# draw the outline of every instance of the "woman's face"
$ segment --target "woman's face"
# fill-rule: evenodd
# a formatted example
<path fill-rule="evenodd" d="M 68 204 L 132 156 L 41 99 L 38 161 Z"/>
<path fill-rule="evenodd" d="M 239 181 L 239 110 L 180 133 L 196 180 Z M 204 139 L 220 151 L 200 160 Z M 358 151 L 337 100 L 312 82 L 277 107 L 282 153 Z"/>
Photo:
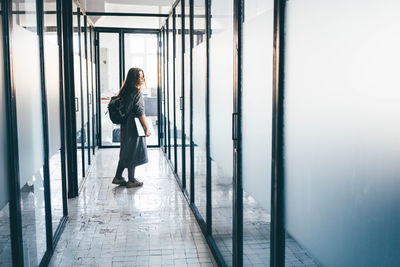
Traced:
<path fill-rule="evenodd" d="M 144 75 L 142 71 L 139 72 L 139 77 L 138 86 L 139 88 L 145 84 L 145 80 Z"/>

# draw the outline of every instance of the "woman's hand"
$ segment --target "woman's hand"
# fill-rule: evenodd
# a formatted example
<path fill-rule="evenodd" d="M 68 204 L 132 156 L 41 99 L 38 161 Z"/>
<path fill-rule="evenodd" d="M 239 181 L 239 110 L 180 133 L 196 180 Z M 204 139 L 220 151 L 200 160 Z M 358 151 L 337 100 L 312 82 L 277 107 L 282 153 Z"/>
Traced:
<path fill-rule="evenodd" d="M 150 133 L 149 129 L 146 128 L 145 131 L 145 136 L 148 137 L 151 135 L 151 131 Z"/>

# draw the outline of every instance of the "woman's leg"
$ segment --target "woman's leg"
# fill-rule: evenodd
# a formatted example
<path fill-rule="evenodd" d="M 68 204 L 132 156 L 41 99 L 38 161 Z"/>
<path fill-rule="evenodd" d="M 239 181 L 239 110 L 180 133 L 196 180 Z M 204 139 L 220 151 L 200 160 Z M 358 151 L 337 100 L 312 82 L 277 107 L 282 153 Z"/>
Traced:
<path fill-rule="evenodd" d="M 120 161 L 119 161 L 116 172 L 115 177 L 116 178 L 120 179 L 121 177 L 122 179 L 122 175 L 125 168 L 123 167 Z"/>
<path fill-rule="evenodd" d="M 143 184 L 143 182 L 138 181 L 135 177 L 135 170 L 136 166 L 134 165 L 133 165 L 129 168 L 128 169 L 128 180 L 129 180 L 127 184 L 126 185 L 127 188 L 138 187 L 142 186 Z"/>
<path fill-rule="evenodd" d="M 128 169 L 128 180 L 132 182 L 135 182 L 136 181 L 135 176 L 135 170 L 136 166 L 134 165 L 133 165 L 129 168 Z"/>

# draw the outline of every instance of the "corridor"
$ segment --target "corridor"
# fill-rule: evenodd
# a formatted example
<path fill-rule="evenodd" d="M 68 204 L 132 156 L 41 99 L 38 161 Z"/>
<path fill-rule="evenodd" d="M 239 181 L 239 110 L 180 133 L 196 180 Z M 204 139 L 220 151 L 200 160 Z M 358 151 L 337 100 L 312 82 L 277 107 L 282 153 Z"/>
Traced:
<path fill-rule="evenodd" d="M 83 186 L 80 196 L 69 200 L 69 220 L 57 246 L 49 266 L 217 266 L 193 214 L 178 185 L 162 152 L 158 149 L 149 149 L 149 163 L 137 168 L 137 176 L 145 185 L 141 188 L 135 188 L 129 189 L 111 184 L 118 158 L 119 149 L 102 149 L 98 152 L 89 175 Z"/>

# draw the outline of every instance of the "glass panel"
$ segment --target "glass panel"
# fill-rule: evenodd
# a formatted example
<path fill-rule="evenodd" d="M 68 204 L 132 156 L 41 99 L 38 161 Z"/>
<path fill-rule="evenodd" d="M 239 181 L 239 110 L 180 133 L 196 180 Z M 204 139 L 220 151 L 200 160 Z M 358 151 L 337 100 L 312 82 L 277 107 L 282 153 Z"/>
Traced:
<path fill-rule="evenodd" d="M 94 137 L 93 134 L 93 98 L 92 100 L 93 92 L 93 87 L 92 66 L 92 56 L 91 51 L 92 53 L 91 40 L 91 29 L 89 24 L 88 23 L 86 30 L 86 44 L 87 54 L 88 82 L 88 132 L 89 138 L 88 143 L 89 161 L 91 164 L 91 157 Z"/>
<path fill-rule="evenodd" d="M 154 130 L 151 135 L 146 140 L 147 145 L 158 145 L 158 78 L 157 55 L 157 35 L 153 34 L 125 34 L 125 77 L 130 68 L 135 67 L 141 68 L 144 72 L 146 81 L 146 88 L 142 90 L 144 96 L 145 110 L 145 115 L 152 120 Z"/>
<path fill-rule="evenodd" d="M 212 234 L 219 249 L 224 259 L 228 265 L 232 265 L 232 235 L 233 231 L 232 226 L 232 200 L 233 160 L 232 156 L 233 152 L 232 134 L 231 131 L 232 127 L 233 97 L 233 1 L 217 0 L 212 2 L 211 9 L 211 20 L 212 32 L 209 49 L 210 57 L 210 147 L 212 162 Z"/>
<path fill-rule="evenodd" d="M 165 102 L 166 104 L 165 97 L 166 90 L 165 77 L 165 28 L 163 28 L 161 32 L 160 39 L 161 44 L 160 53 L 160 73 L 161 81 L 160 79 L 161 95 L 161 109 L 160 113 L 161 113 L 160 131 L 162 134 L 160 137 L 160 145 L 164 152 L 166 153 L 165 147 L 166 137 L 165 125 L 166 120 L 165 107 Z"/>
<path fill-rule="evenodd" d="M 176 149 L 177 157 L 176 165 L 177 163 L 176 170 L 178 176 L 182 183 L 182 155 L 183 157 L 182 148 L 182 134 L 183 136 L 182 127 L 182 114 L 181 107 L 182 85 L 182 21 L 182 15 L 181 4 L 179 3 L 175 9 L 176 14 L 175 21 L 176 30 L 175 31 L 175 60 L 174 58 L 175 66 L 175 115 L 176 137 Z"/>
<path fill-rule="evenodd" d="M 0 87 L 1 91 L 0 108 L 0 124 L 1 122 L 0 132 L 0 201 L 0 266 L 12 266 L 12 257 L 11 246 L 10 227 L 9 202 L 9 179 L 8 149 L 7 130 L 8 126 L 7 122 L 6 97 L 6 93 L 4 77 L 4 64 L 0 64 Z M 3 42 L 0 45 L 0 62 L 4 62 L 3 47 Z M 0 14 L 0 37 L 3 37 L 2 17 Z"/>
<path fill-rule="evenodd" d="M 60 84 L 59 73 L 60 69 L 59 58 L 59 49 L 57 37 L 57 14 L 44 14 L 44 50 L 45 72 L 47 99 L 49 133 L 49 158 L 51 202 L 53 226 L 53 235 L 57 228 L 60 220 L 63 216 L 62 181 L 61 158 L 61 137 L 60 106 Z M 44 3 L 44 11 L 52 11 L 56 12 L 56 0 L 46 0 Z"/>
<path fill-rule="evenodd" d="M 94 43 L 95 41 L 95 35 L 94 30 L 95 29 L 91 28 L 91 54 L 92 62 L 91 66 L 92 72 L 92 100 L 93 118 L 93 122 L 92 126 L 93 130 L 93 154 L 96 146 L 98 146 L 98 126 L 97 105 L 97 101 L 98 97 L 97 90 L 97 75 L 95 54 L 96 52 Z"/>
<path fill-rule="evenodd" d="M 272 111 L 273 43 L 273 1 L 250 0 L 245 2 L 246 17 L 243 26 L 243 50 L 242 109 L 242 163 L 243 191 L 243 262 L 245 266 L 269 266 L 270 260 L 270 234 L 271 164 L 272 120 Z"/>
<path fill-rule="evenodd" d="M 46 235 L 43 182 L 43 132 L 42 109 L 42 98 L 40 76 L 39 47 L 36 23 L 36 1 L 32 0 L 26 1 L 12 0 L 12 17 L 13 21 L 12 36 L 12 47 L 14 84 L 16 93 L 16 106 L 17 112 L 19 168 L 21 192 L 21 214 L 23 234 L 23 243 L 24 261 L 26 265 L 31 265 L 38 266 L 46 250 Z"/>
<path fill-rule="evenodd" d="M 174 89 L 174 67 L 173 63 L 174 57 L 173 52 L 174 54 L 174 37 L 173 18 L 171 15 L 168 20 L 169 24 L 168 43 L 168 78 L 169 82 L 168 89 L 169 93 L 168 96 L 169 108 L 168 112 L 169 116 L 169 136 L 170 140 L 169 143 L 170 159 L 175 169 L 175 130 L 174 126 L 175 120 L 175 112 Z"/>
<path fill-rule="evenodd" d="M 83 135 L 82 126 L 82 108 L 81 85 L 81 73 L 80 50 L 79 38 L 78 19 L 77 8 L 74 2 L 73 5 L 73 22 L 73 29 L 74 27 L 73 36 L 74 63 L 74 78 L 75 94 L 76 126 L 77 150 L 77 167 L 78 181 L 78 185 L 80 184 L 84 175 L 83 164 L 82 141 L 84 141 L 85 136 Z"/>
<path fill-rule="evenodd" d="M 102 145 L 119 145 L 119 126 L 112 123 L 108 115 L 108 111 L 107 107 L 111 97 L 117 94 L 120 88 L 119 57 L 119 33 L 99 33 L 99 45 L 100 79 L 101 101 L 101 116 Z"/>
<path fill-rule="evenodd" d="M 184 108 L 184 117 L 185 125 L 184 130 L 185 148 L 185 167 L 186 187 L 187 193 L 190 194 L 190 169 L 191 165 L 190 148 L 190 95 L 190 9 L 189 0 L 183 0 L 185 5 L 184 16 L 184 23 L 185 21 L 183 36 L 185 44 L 184 55 Z"/>
<path fill-rule="evenodd" d="M 192 79 L 193 87 L 193 134 L 194 156 L 194 170 L 195 192 L 195 203 L 204 220 L 206 219 L 206 164 L 207 160 L 206 153 L 206 76 L 206 63 L 205 59 L 206 55 L 204 38 L 205 40 L 205 0 L 194 0 L 194 28 L 193 68 L 193 75 Z"/>
<path fill-rule="evenodd" d="M 90 139 L 88 128 L 89 130 L 89 124 L 88 117 L 89 119 L 88 100 L 88 93 L 87 60 L 86 37 L 86 32 L 84 15 L 82 12 L 80 17 L 81 23 L 81 53 L 82 75 L 82 101 L 83 123 L 82 127 L 83 129 L 83 141 L 84 165 L 84 175 L 85 177 L 88 170 L 89 160 L 89 137 Z"/>
<path fill-rule="evenodd" d="M 306 0 L 302 1 L 289 1 L 287 5 L 287 24 L 285 30 L 287 37 L 285 67 L 285 143 L 284 153 L 286 169 L 285 176 L 285 227 L 287 234 L 286 261 L 299 265 L 319 264 L 323 266 L 400 266 L 399 232 L 400 160 L 400 125 L 397 118 L 400 113 L 400 77 L 397 72 L 400 56 L 400 37 L 394 33 L 400 27 L 400 1 L 330 1 Z"/>

